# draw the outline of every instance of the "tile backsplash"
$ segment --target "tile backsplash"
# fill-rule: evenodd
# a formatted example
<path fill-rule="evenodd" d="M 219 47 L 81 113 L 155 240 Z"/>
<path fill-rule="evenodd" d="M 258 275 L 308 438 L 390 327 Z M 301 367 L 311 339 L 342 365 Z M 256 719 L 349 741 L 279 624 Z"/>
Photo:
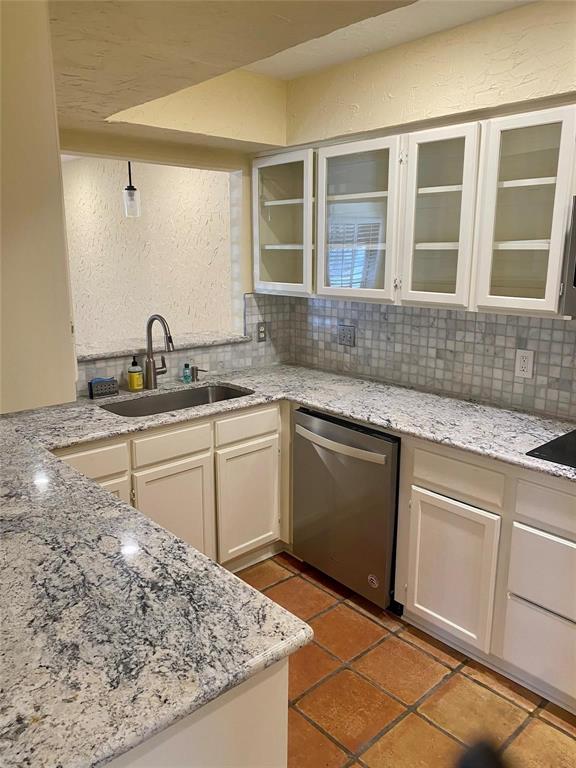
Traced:
<path fill-rule="evenodd" d="M 311 299 L 250 294 L 245 299 L 245 332 L 254 339 L 249 342 L 173 352 L 169 358 L 169 378 L 177 379 L 186 360 L 215 373 L 236 368 L 263 366 L 284 362 L 354 374 L 466 399 L 576 420 L 576 320 L 565 320 L 467 312 L 455 310 L 393 306 L 315 297 Z M 130 357 L 79 363 L 79 392 L 86 392 L 86 381 L 96 375 L 121 377 L 130 362 Z M 516 349 L 534 350 L 534 376 L 528 380 L 514 375 Z M 350 347 L 338 343 L 338 326 L 342 324 L 355 326 L 356 346 Z M 256 342 L 256 325 L 266 322 L 267 341 Z"/>

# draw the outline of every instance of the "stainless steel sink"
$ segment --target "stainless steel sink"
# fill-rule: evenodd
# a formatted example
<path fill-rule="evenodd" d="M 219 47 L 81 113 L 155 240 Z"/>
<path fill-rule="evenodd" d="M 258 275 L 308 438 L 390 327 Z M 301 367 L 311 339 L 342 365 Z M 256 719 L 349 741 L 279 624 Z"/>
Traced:
<path fill-rule="evenodd" d="M 208 385 L 195 388 L 140 397 L 135 399 L 101 405 L 101 408 L 118 415 L 128 417 L 136 417 L 152 415 L 241 397 L 253 394 L 253 390 L 236 386 L 220 385 Z"/>

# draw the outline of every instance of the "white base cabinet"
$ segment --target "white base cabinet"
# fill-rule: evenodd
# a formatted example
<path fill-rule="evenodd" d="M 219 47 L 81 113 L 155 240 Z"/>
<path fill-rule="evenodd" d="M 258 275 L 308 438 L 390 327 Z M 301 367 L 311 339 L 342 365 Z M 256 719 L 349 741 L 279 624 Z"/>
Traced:
<path fill-rule="evenodd" d="M 188 458 L 163 464 L 154 468 L 137 471 L 132 473 L 135 506 L 146 515 L 165 528 L 210 557 L 216 558 L 214 495 L 214 477 L 212 452 L 206 452 Z"/>
<path fill-rule="evenodd" d="M 58 456 L 126 503 L 130 503 L 157 523 L 210 557 L 224 563 L 281 539 L 282 510 L 288 507 L 286 494 L 282 495 L 280 448 L 281 421 L 279 405 L 270 406 L 241 411 L 235 415 L 179 425 L 173 428 L 151 430 L 131 439 L 104 441 L 57 451 Z"/>
<path fill-rule="evenodd" d="M 503 658 L 517 667 L 568 695 L 576 699 L 576 624 L 509 593 L 508 597 L 504 631 Z"/>
<path fill-rule="evenodd" d="M 485 652 L 489 650 L 500 522 L 498 516 L 413 485 L 411 499 L 411 523 L 407 609 Z"/>
<path fill-rule="evenodd" d="M 128 504 L 131 504 L 131 486 L 129 477 L 126 475 L 121 477 L 100 481 L 100 485 L 104 488 L 118 497 L 122 501 Z"/>
<path fill-rule="evenodd" d="M 279 438 L 277 434 L 216 450 L 218 514 L 218 539 L 220 562 L 226 562 L 249 551 L 278 539 L 280 530 L 279 457 Z"/>
<path fill-rule="evenodd" d="M 457 449 L 406 436 L 402 442 L 395 583 L 395 599 L 404 606 L 405 620 L 576 714 L 576 483 Z"/>

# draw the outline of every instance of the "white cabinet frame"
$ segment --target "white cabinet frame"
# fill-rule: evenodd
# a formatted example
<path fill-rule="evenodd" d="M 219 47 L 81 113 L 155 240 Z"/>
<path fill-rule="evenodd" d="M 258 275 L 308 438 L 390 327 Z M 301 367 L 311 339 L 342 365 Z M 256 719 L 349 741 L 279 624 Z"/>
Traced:
<path fill-rule="evenodd" d="M 564 239 L 569 216 L 576 140 L 576 107 L 569 106 L 526 114 L 521 114 L 490 120 L 483 124 L 485 132 L 482 153 L 482 174 L 480 192 L 478 199 L 478 222 L 475 248 L 476 264 L 476 305 L 481 308 L 494 308 L 546 312 L 557 312 L 564 252 Z M 555 122 L 563 122 L 559 152 L 555 194 L 549 250 L 545 295 L 542 299 L 490 295 L 490 286 L 498 189 L 501 135 L 506 130 L 549 124 Z"/>
<path fill-rule="evenodd" d="M 253 246 L 254 288 L 256 292 L 286 295 L 312 295 L 313 284 L 313 173 L 314 153 L 313 149 L 304 149 L 268 157 L 258 158 L 253 161 L 252 172 L 252 222 Z M 295 162 L 303 162 L 303 241 L 302 245 L 303 273 L 303 283 L 285 283 L 262 280 L 260 273 L 260 193 L 259 170 L 264 167 L 289 164 Z"/>
<path fill-rule="evenodd" d="M 318 294 L 326 296 L 388 301 L 393 301 L 395 292 L 394 281 L 397 253 L 397 226 L 399 183 L 400 137 L 396 136 L 323 147 L 318 150 L 318 161 L 317 254 L 317 271 L 316 285 Z M 325 276 L 326 263 L 327 177 L 327 162 L 328 158 L 377 150 L 389 149 L 388 187 L 386 221 L 386 244 L 384 276 L 385 289 L 367 289 L 327 286 Z"/>
<path fill-rule="evenodd" d="M 437 303 L 467 308 L 469 300 L 473 247 L 474 220 L 478 159 L 478 151 L 480 127 L 478 123 L 469 124 L 435 129 L 409 134 L 407 138 L 408 150 L 405 206 L 404 237 L 400 257 L 400 267 L 402 271 L 402 281 L 401 296 L 403 302 Z M 415 217 L 417 190 L 419 149 L 420 145 L 462 137 L 465 139 L 458 248 L 456 287 L 455 293 L 445 293 L 411 290 L 413 263 Z"/>

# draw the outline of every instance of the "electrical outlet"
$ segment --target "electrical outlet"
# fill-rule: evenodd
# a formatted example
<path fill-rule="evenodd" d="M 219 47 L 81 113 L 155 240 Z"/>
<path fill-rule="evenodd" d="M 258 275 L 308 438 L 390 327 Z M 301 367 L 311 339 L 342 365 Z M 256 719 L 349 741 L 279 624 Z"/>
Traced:
<path fill-rule="evenodd" d="M 338 325 L 338 343 L 345 346 L 354 347 L 356 344 L 356 327 L 352 325 Z"/>
<path fill-rule="evenodd" d="M 516 352 L 515 365 L 515 376 L 521 378 L 527 378 L 529 379 L 533 377 L 533 372 L 534 352 L 531 350 L 522 350 L 518 349 Z"/>
<path fill-rule="evenodd" d="M 257 342 L 265 342 L 267 338 L 267 331 L 265 322 L 261 322 L 257 324 Z"/>

